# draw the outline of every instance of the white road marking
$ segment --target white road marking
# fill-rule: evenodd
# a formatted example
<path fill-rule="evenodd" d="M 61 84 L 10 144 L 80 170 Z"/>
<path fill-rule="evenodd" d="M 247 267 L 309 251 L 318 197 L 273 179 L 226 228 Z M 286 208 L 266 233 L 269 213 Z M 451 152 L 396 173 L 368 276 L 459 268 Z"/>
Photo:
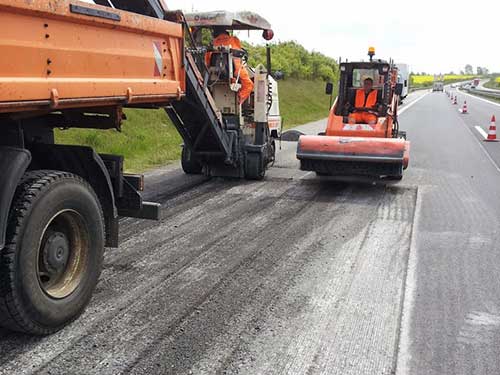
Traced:
<path fill-rule="evenodd" d="M 312 171 L 310 171 L 308 172 L 299 178 L 299 180 L 302 180 L 307 178 L 314 174 L 314 172 Z"/>
<path fill-rule="evenodd" d="M 399 112 L 398 114 L 400 115 L 410 108 L 415 104 L 421 100 L 422 99 L 430 93 L 428 92 L 406 105 L 403 109 L 399 110 Z"/>
<path fill-rule="evenodd" d="M 459 92 L 460 93 L 476 99 L 487 103 L 490 104 L 500 107 L 500 103 L 499 103 L 485 99 L 481 97 L 474 95 L 468 93 L 460 90 L 458 90 Z"/>
<path fill-rule="evenodd" d="M 419 187 L 417 193 L 417 198 L 415 210 L 408 263 L 406 279 L 405 284 L 403 305 L 399 340 L 395 375 L 405 375 L 410 373 L 411 367 L 411 345 L 412 341 L 411 336 L 411 326 L 413 319 L 416 289 L 417 282 L 416 269 L 418 263 L 417 244 L 417 233 L 419 233 L 419 222 L 421 213 L 423 192 L 424 187 Z M 492 164 L 496 170 L 500 173 L 500 169 L 484 147 L 480 140 L 476 137 L 466 123 L 462 120 L 463 124 L 470 133 Z M 476 126 L 477 131 L 482 134 L 485 139 L 488 135 L 481 127 Z M 498 321 L 493 319 L 495 323 Z"/>
<path fill-rule="evenodd" d="M 471 135 L 475 140 L 480 147 L 483 152 L 493 165 L 496 170 L 500 173 L 500 168 L 492 158 L 482 143 L 474 134 L 467 124 L 462 119 L 462 122 L 465 127 Z"/>
<path fill-rule="evenodd" d="M 417 191 L 416 205 L 414 214 L 413 223 L 406 275 L 404 287 L 404 292 L 401 321 L 400 326 L 400 332 L 397 355 L 396 367 L 395 371 L 396 375 L 405 375 L 410 374 L 411 346 L 411 326 L 413 319 L 417 281 L 417 266 L 418 262 L 417 245 L 417 233 L 419 233 L 419 223 L 422 205 L 423 188 L 419 187 Z"/>
<path fill-rule="evenodd" d="M 486 139 L 488 135 L 487 134 L 480 126 L 475 126 L 476 130 L 482 135 L 484 139 Z"/>

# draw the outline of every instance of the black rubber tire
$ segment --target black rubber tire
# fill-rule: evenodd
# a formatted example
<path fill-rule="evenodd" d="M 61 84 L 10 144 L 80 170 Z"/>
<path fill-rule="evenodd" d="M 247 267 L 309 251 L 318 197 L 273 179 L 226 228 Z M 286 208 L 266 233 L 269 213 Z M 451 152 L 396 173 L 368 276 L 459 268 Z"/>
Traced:
<path fill-rule="evenodd" d="M 101 206 L 97 197 L 91 186 L 78 176 L 64 172 L 43 170 L 26 173 L 17 189 L 9 215 L 6 246 L 0 252 L 0 326 L 7 329 L 35 335 L 46 335 L 56 332 L 74 320 L 82 313 L 89 302 L 99 278 L 102 266 L 105 239 L 104 232 L 104 220 Z M 75 287 L 68 295 L 61 298 L 54 298 L 42 289 L 38 268 L 39 250 L 43 235 L 54 217 L 63 211 L 70 212 L 81 219 L 83 229 L 79 232 L 85 235 L 87 254 L 82 262 L 81 277 L 74 283 Z"/>
<path fill-rule="evenodd" d="M 276 158 L 276 144 L 274 139 L 273 139 L 270 144 L 269 149 L 269 160 L 266 168 L 272 167 L 274 165 Z"/>
<path fill-rule="evenodd" d="M 189 149 L 183 145 L 182 149 L 181 160 L 181 164 L 183 171 L 187 174 L 202 174 L 203 167 L 202 166 L 199 162 L 191 157 L 191 153 Z"/>

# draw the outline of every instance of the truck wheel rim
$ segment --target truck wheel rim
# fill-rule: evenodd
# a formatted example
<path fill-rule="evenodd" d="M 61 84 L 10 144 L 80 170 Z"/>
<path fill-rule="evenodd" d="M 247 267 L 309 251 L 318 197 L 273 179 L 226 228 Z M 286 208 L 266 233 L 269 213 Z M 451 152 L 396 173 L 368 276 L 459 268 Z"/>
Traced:
<path fill-rule="evenodd" d="M 50 297 L 56 299 L 61 299 L 66 297 L 73 293 L 80 284 L 86 271 L 87 259 L 89 255 L 89 241 L 87 228 L 81 215 L 73 210 L 62 210 L 55 215 L 49 222 L 44 231 L 41 240 L 38 252 L 37 273 L 39 284 L 43 291 Z"/>

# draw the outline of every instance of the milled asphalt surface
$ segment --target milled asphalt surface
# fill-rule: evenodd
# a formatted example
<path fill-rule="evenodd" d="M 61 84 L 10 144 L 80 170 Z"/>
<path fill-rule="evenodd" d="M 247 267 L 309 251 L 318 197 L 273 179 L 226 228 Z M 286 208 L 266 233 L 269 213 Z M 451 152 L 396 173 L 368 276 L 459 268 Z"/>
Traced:
<path fill-rule="evenodd" d="M 120 249 L 107 250 L 104 269 L 96 294 L 85 314 L 61 332 L 46 338 L 29 337 L 0 330 L 0 374 L 394 374 L 492 374 L 500 372 L 499 253 L 500 174 L 494 166 L 500 145 L 487 144 L 482 150 L 474 122 L 483 120 L 484 113 L 500 108 L 468 97 L 470 115 L 461 115 L 442 93 L 417 92 L 408 97 L 399 121 L 412 142 L 410 168 L 400 184 L 389 186 L 367 186 L 334 182 L 298 170 L 294 143 L 284 141 L 275 165 L 262 182 L 232 181 L 185 176 L 174 166 L 148 174 L 146 198 L 162 203 L 161 222 L 122 219 Z M 305 132 L 313 134 L 324 129 L 324 120 L 300 128 Z"/>

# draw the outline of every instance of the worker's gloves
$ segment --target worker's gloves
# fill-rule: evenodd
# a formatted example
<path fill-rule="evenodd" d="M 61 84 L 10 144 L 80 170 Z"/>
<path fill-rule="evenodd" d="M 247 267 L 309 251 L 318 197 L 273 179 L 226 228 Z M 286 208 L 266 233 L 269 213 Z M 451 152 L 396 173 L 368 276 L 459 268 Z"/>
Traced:
<path fill-rule="evenodd" d="M 230 89 L 234 92 L 239 92 L 240 88 L 241 90 L 242 85 L 239 83 L 235 82 L 230 84 Z"/>

